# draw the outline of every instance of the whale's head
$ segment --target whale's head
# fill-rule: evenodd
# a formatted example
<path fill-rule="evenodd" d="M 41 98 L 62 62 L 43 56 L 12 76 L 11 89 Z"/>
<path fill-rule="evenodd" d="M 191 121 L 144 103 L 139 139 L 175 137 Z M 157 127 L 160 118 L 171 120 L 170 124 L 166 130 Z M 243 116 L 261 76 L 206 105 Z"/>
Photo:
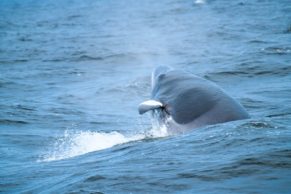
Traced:
<path fill-rule="evenodd" d="M 167 66 L 159 66 L 152 72 L 151 83 L 151 99 L 143 102 L 140 104 L 138 108 L 139 114 L 143 114 L 147 112 L 151 112 L 153 118 L 159 122 L 157 123 L 161 126 L 165 126 L 168 130 L 177 131 L 179 127 L 179 125 L 174 119 L 172 114 L 174 111 L 172 110 L 173 108 L 171 100 L 169 100 L 171 97 L 177 99 L 177 95 L 175 98 L 173 95 L 173 91 L 168 88 L 172 88 L 173 87 L 168 84 L 164 82 L 166 81 L 167 83 L 168 78 L 172 78 L 174 77 L 168 74 L 172 71 L 172 68 L 171 68 Z M 174 86 L 173 89 L 175 88 Z"/>
<path fill-rule="evenodd" d="M 164 124 L 170 131 L 182 131 L 192 129 L 204 124 L 204 120 L 202 124 L 197 119 L 214 107 L 217 101 L 217 95 L 220 91 L 213 84 L 206 80 L 198 77 L 192 74 L 165 66 L 160 66 L 155 69 L 152 74 L 151 93 L 151 98 L 148 100 L 140 104 L 138 108 L 140 114 L 143 114 L 147 112 L 151 112 L 155 120 L 158 120 L 159 124 Z"/>
<path fill-rule="evenodd" d="M 166 66 L 160 66 L 153 71 L 152 76 L 152 85 L 151 98 L 148 100 L 140 104 L 138 109 L 140 114 L 142 114 L 149 111 L 152 112 L 153 117 L 168 128 L 174 131 L 182 131 L 196 128 L 207 125 L 249 118 L 248 114 L 240 104 L 228 95 L 218 86 L 215 83 L 186 72 L 172 69 Z"/>

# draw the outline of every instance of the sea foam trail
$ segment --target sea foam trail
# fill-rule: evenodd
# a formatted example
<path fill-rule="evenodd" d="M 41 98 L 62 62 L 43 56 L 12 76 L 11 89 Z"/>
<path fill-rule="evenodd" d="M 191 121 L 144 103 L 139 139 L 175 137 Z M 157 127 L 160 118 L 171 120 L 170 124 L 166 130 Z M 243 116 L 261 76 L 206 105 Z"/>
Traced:
<path fill-rule="evenodd" d="M 134 135 L 128 136 L 125 135 L 116 131 L 108 133 L 102 132 L 83 131 L 77 132 L 70 132 L 66 131 L 63 136 L 58 139 L 57 140 L 51 150 L 40 159 L 39 162 L 46 162 L 65 159 L 85 154 L 91 152 L 105 149 L 121 144 L 141 140 L 147 138 L 155 138 L 168 136 L 167 130 L 164 126 L 160 128 L 153 128 L 146 133 L 142 133 Z"/>

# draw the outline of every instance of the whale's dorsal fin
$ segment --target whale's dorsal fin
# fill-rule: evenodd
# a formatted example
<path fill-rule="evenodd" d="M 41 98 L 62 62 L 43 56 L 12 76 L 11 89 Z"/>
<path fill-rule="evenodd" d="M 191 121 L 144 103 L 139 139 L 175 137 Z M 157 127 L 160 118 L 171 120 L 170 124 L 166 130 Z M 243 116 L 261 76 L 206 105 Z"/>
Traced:
<path fill-rule="evenodd" d="M 145 101 L 138 105 L 140 106 L 138 108 L 139 114 L 143 114 L 148 111 L 151 110 L 163 107 L 163 104 L 161 102 L 154 100 L 149 100 Z"/>

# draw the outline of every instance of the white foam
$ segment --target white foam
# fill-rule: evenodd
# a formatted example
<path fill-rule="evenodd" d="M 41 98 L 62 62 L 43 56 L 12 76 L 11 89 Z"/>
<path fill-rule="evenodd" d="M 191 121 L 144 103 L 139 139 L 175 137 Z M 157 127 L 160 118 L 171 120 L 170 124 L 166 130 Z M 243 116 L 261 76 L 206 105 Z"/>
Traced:
<path fill-rule="evenodd" d="M 207 2 L 204 0 L 195 0 L 195 4 L 205 4 Z"/>
<path fill-rule="evenodd" d="M 145 138 L 151 138 L 164 137 L 168 135 L 166 128 L 153 128 L 148 132 L 130 136 L 126 136 L 118 132 L 112 132 L 108 133 L 100 132 L 85 131 L 77 132 L 72 132 L 66 131 L 63 136 L 58 139 L 50 151 L 41 158 L 39 162 L 45 162 L 65 159 L 85 154 L 91 152 L 105 149 L 121 144 L 133 141 L 141 140 Z"/>
<path fill-rule="evenodd" d="M 167 130 L 166 126 L 162 125 L 164 126 L 158 127 L 160 128 L 155 128 L 155 127 L 150 130 L 147 134 L 148 137 L 158 138 L 159 137 L 165 137 L 171 134 L 168 133 L 168 128 Z"/>

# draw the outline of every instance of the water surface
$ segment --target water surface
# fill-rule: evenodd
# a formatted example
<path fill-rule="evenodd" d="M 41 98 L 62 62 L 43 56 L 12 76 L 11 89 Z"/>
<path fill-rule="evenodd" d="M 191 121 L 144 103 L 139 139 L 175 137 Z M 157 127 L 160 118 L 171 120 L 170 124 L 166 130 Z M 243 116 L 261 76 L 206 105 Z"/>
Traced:
<path fill-rule="evenodd" d="M 290 193 L 291 157 L 291 87 L 291 3 L 287 0 L 274 1 L 260 0 L 251 1 L 201 0 L 193 1 L 163 0 L 159 1 L 149 0 L 136 1 L 130 0 L 69 1 L 1 0 L 0 6 L 0 192 L 9 193 L 165 193 Z M 158 65 L 167 65 L 187 71 L 215 82 L 245 106 L 252 119 L 237 121 L 201 128 L 185 134 L 169 136 L 164 129 L 152 128 L 150 116 L 138 116 L 137 105 L 150 96 L 150 73 Z"/>

